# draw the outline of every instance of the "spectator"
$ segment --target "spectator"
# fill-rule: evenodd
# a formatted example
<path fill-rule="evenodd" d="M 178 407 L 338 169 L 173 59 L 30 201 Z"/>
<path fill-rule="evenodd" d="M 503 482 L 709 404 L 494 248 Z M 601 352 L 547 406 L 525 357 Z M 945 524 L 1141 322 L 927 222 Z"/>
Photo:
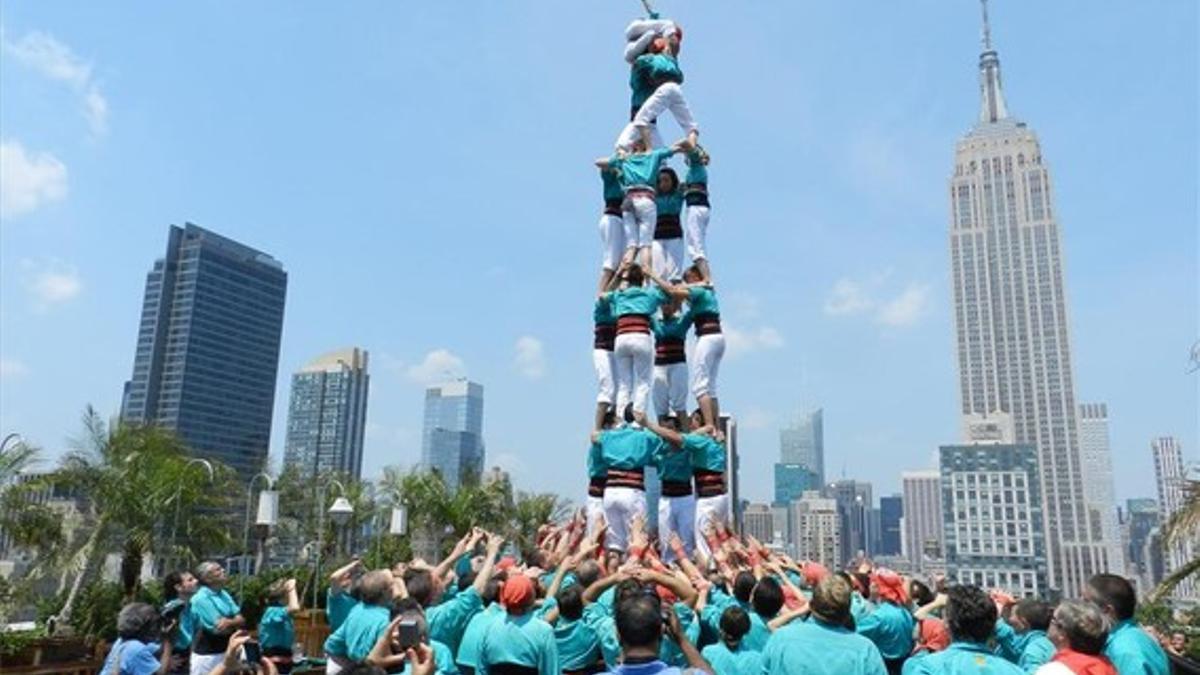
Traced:
<path fill-rule="evenodd" d="M 749 649 L 742 644 L 744 636 L 749 632 L 751 623 L 747 612 L 738 606 L 730 606 L 722 612 L 720 623 L 720 642 L 704 647 L 700 654 L 713 668 L 718 675 L 759 675 L 762 671 L 763 658 L 761 652 Z"/>
<path fill-rule="evenodd" d="M 118 639 L 109 652 L 100 675 L 161 675 L 167 672 L 171 661 L 172 645 L 170 640 L 164 640 L 160 626 L 160 613 L 152 606 L 145 603 L 131 603 L 122 608 L 117 617 Z M 162 652 L 159 657 L 160 639 Z"/>
<path fill-rule="evenodd" d="M 344 621 L 349 613 L 357 603 L 356 591 L 354 587 L 356 579 L 362 574 L 363 568 L 361 561 L 355 558 L 348 564 L 335 570 L 330 576 L 330 585 L 327 591 L 326 604 L 326 616 L 331 632 L 336 631 Z"/>
<path fill-rule="evenodd" d="M 286 675 L 292 671 L 293 649 L 295 638 L 293 617 L 300 609 L 295 579 L 278 580 L 268 591 L 268 599 L 269 605 L 264 611 L 258 626 L 258 637 L 263 655 L 273 662 L 280 673 Z"/>
<path fill-rule="evenodd" d="M 845 627 L 851 620 L 851 586 L 842 576 L 830 575 L 823 577 L 814 590 L 810 605 L 811 617 L 804 621 L 797 621 L 775 632 L 768 641 L 763 653 L 763 675 L 884 675 L 887 671 L 878 648 L 868 639 Z"/>
<path fill-rule="evenodd" d="M 1061 604 L 1053 613 L 1049 631 L 1050 639 L 1058 649 L 1050 661 L 1036 670 L 1037 675 L 1117 675 L 1113 665 L 1103 654 L 1108 635 L 1110 623 L 1105 615 L 1093 604 L 1077 601 L 1069 601 Z"/>
<path fill-rule="evenodd" d="M 869 579 L 872 598 L 878 599 L 874 609 L 860 618 L 856 617 L 856 631 L 874 642 L 879 649 L 889 673 L 896 675 L 900 673 L 904 663 L 913 650 L 915 621 L 908 608 L 909 599 L 902 578 L 893 571 L 880 569 Z"/>
<path fill-rule="evenodd" d="M 1042 665 L 1050 661 L 1055 652 L 1055 646 L 1047 635 L 1054 609 L 1050 604 L 1036 599 L 1024 599 L 1012 604 L 1008 616 L 997 621 L 995 635 L 998 646 L 998 653 L 1017 665 L 1026 673 L 1032 673 Z"/>
<path fill-rule="evenodd" d="M 1168 659 L 1162 648 L 1133 621 L 1137 603 L 1136 594 L 1131 584 L 1120 576 L 1109 574 L 1097 574 L 1090 579 L 1085 590 L 1085 598 L 1097 605 L 1112 624 L 1104 653 L 1121 674 L 1152 675 L 1167 675 L 1169 671 Z"/>
<path fill-rule="evenodd" d="M 360 582 L 360 601 L 350 612 L 340 627 L 325 640 L 324 649 L 328 657 L 326 668 L 327 675 L 337 675 L 355 662 L 363 661 L 370 654 L 381 634 L 385 632 L 390 622 L 390 615 L 393 592 L 394 578 L 390 570 L 375 570 L 364 575 Z"/>
<path fill-rule="evenodd" d="M 225 589 L 228 578 L 225 570 L 218 562 L 209 561 L 199 564 L 196 574 L 200 587 L 193 596 L 189 605 L 194 634 L 190 664 L 190 675 L 209 675 L 216 666 L 221 663 L 231 635 L 246 625 L 239 606 Z"/>
<path fill-rule="evenodd" d="M 582 584 L 576 583 L 559 591 L 555 598 L 559 616 L 554 623 L 554 633 L 559 656 L 560 666 L 563 672 L 577 675 L 598 672 L 597 664 L 602 663 L 598 637 L 590 625 L 582 619 L 584 605 L 582 597 L 583 589 Z"/>
<path fill-rule="evenodd" d="M 698 672 L 713 673 L 712 668 L 704 660 L 679 626 L 678 618 L 674 612 L 666 612 L 667 622 L 664 628 L 662 606 L 657 594 L 638 593 L 617 603 L 615 610 L 615 624 L 621 651 L 621 664 L 610 671 L 613 675 L 672 675 L 693 674 Z M 668 636 L 677 642 L 687 661 L 688 667 L 684 669 L 668 665 L 659 659 L 664 629 Z"/>
<path fill-rule="evenodd" d="M 168 637 L 172 644 L 171 661 L 167 671 L 168 675 L 187 675 L 190 670 L 190 652 L 194 633 L 193 618 L 189 608 L 190 602 L 198 587 L 198 581 L 192 573 L 186 570 L 171 572 L 165 576 L 162 583 L 165 603 L 160 613 L 164 620 L 174 622 L 174 626 Z"/>
<path fill-rule="evenodd" d="M 945 615 L 952 642 L 946 650 L 934 653 L 928 653 L 911 658 L 905 663 L 902 673 L 907 675 L 1023 675 L 1020 668 L 1002 658 L 991 653 L 986 644 L 993 633 L 998 616 L 996 605 L 984 590 L 971 586 L 954 586 L 948 589 Z"/>
<path fill-rule="evenodd" d="M 456 662 L 461 675 L 473 675 L 478 667 L 479 650 L 482 638 L 495 622 L 504 615 L 504 609 L 499 603 L 499 589 L 506 576 L 505 572 L 498 572 L 485 585 L 481 598 L 485 607 L 483 611 L 476 613 L 469 622 L 460 641 L 459 649 L 456 653 Z"/>
<path fill-rule="evenodd" d="M 1168 642 L 1166 643 L 1165 648 L 1169 653 L 1182 658 L 1188 658 L 1187 651 L 1187 637 L 1184 633 L 1176 631 L 1171 636 Z"/>
<path fill-rule="evenodd" d="M 560 674 L 557 646 L 553 629 L 546 622 L 534 617 L 531 610 L 535 597 L 534 585 L 531 579 L 524 575 L 513 575 L 505 582 L 500 591 L 500 600 L 507 614 L 494 623 L 490 631 L 484 634 L 481 642 L 478 673 L 485 675 L 489 672 L 501 672 L 517 665 L 531 674 L 535 672 L 539 675 L 556 675 Z"/>
<path fill-rule="evenodd" d="M 430 651 L 433 663 L 432 672 L 438 675 L 455 675 L 459 672 L 455 664 L 453 655 L 446 645 L 430 639 L 425 614 L 420 605 L 413 598 L 404 598 L 393 604 L 394 618 L 384 632 L 380 635 L 366 661 L 367 664 L 385 668 L 387 672 L 408 673 L 411 659 L 408 649 L 419 648 Z M 401 626 L 406 623 L 414 626 L 418 644 L 403 645 L 401 634 Z"/>
<path fill-rule="evenodd" d="M 254 639 L 248 631 L 238 630 L 229 637 L 226 649 L 217 665 L 208 675 L 279 675 L 273 663 L 265 657 L 261 657 L 258 663 L 252 664 L 245 661 L 243 646 Z"/>

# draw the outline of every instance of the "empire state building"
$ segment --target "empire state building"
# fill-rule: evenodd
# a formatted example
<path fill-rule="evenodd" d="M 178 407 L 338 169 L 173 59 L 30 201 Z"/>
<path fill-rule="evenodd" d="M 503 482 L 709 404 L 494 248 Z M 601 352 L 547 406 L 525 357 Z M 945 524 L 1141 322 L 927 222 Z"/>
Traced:
<path fill-rule="evenodd" d="M 982 0 L 983 10 L 982 52 L 979 60 L 981 109 L 976 125 L 957 142 L 953 175 L 949 182 L 951 212 L 949 236 L 961 408 L 962 414 L 1008 413 L 1015 424 L 1015 441 L 1034 445 L 1038 453 L 1049 586 L 1069 596 L 1078 596 L 1090 575 L 1108 569 L 1099 513 L 1088 509 L 1083 483 L 1067 298 L 1064 283 L 1062 240 L 1053 200 L 1051 176 L 1035 133 L 1024 123 L 1010 116 L 1003 92 L 998 54 L 992 45 L 986 0 Z M 1001 518 L 992 525 L 998 528 L 1012 527 Z"/>

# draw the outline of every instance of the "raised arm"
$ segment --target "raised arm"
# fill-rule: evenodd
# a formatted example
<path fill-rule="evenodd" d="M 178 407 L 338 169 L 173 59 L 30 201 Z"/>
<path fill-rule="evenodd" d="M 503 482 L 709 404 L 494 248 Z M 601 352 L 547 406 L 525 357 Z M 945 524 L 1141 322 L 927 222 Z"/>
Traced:
<path fill-rule="evenodd" d="M 493 574 L 496 557 L 504 543 L 504 539 L 498 535 L 492 534 L 488 538 L 484 562 L 474 581 L 473 588 L 481 597 L 484 594 L 486 585 L 491 578 Z"/>
<path fill-rule="evenodd" d="M 287 597 L 285 611 L 290 615 L 294 615 L 298 613 L 301 608 L 298 596 L 296 579 L 292 578 L 287 580 L 286 585 Z"/>
<path fill-rule="evenodd" d="M 361 559 L 355 558 L 345 565 L 334 570 L 330 575 L 330 583 L 339 585 L 344 589 L 348 587 L 352 581 L 352 575 L 354 571 L 362 566 Z"/>
<path fill-rule="evenodd" d="M 683 436 L 676 431 L 659 425 L 652 415 L 647 415 L 644 422 L 644 426 L 651 431 L 664 440 L 677 448 L 681 448 L 683 444 Z"/>
<path fill-rule="evenodd" d="M 687 287 L 682 285 L 676 285 L 664 280 L 656 274 L 653 270 L 648 269 L 644 272 L 666 294 L 676 300 L 687 300 L 689 295 Z"/>

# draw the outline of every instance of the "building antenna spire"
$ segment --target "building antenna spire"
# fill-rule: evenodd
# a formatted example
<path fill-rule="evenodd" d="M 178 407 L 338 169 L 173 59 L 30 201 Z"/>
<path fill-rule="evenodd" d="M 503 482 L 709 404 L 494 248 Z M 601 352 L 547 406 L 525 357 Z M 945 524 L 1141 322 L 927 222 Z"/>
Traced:
<path fill-rule="evenodd" d="M 981 103 L 980 122 L 986 124 L 994 123 L 1009 117 L 1002 89 L 999 58 L 992 44 L 988 6 L 988 0 L 981 0 L 982 18 L 982 50 L 979 63 L 980 71 Z"/>
<path fill-rule="evenodd" d="M 987 52 L 993 50 L 991 38 L 990 23 L 988 11 L 988 0 L 981 0 L 982 18 L 982 51 Z"/>

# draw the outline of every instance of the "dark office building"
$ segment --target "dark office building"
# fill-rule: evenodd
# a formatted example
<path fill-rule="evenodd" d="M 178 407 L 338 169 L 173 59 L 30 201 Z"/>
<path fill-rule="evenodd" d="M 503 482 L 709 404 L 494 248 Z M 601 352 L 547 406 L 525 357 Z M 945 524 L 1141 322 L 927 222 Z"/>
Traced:
<path fill-rule="evenodd" d="M 268 452 L 288 274 L 271 256 L 189 223 L 170 227 L 166 256 L 156 261 L 147 278 L 132 377 L 125 385 L 121 417 L 125 421 L 160 425 L 177 432 L 195 456 L 221 461 L 236 470 L 245 480 L 261 469 Z"/>
<path fill-rule="evenodd" d="M 878 555 L 902 555 L 902 529 L 901 525 L 903 514 L 903 498 L 899 494 L 880 497 L 880 531 Z"/>

